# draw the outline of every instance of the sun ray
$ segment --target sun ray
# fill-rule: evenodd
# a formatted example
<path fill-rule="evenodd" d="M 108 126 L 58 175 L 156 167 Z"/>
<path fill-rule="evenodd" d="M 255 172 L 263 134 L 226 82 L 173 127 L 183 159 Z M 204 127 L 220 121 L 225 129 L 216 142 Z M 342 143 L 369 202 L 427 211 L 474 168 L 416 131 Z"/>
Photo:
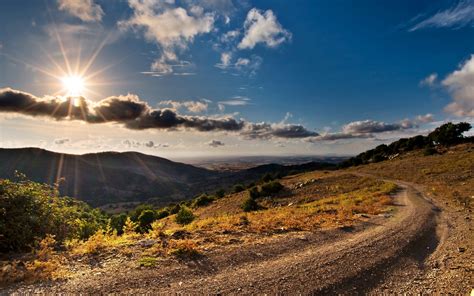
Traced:
<path fill-rule="evenodd" d="M 98 48 L 95 50 L 93 54 L 88 61 L 85 66 L 82 70 L 80 74 L 80 76 L 84 76 L 92 65 L 99 54 L 105 46 L 108 41 L 110 34 L 109 32 L 106 37 L 104 39 L 100 44 Z"/>

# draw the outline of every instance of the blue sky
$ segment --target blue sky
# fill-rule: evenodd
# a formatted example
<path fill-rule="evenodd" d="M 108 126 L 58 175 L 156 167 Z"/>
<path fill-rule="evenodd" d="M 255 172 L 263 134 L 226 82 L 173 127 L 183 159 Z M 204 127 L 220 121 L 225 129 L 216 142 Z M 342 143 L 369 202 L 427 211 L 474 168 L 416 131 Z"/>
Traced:
<path fill-rule="evenodd" d="M 398 138 L 425 132 L 444 121 L 471 121 L 474 114 L 474 63 L 473 52 L 474 1 L 251 1 L 211 0 L 196 1 L 134 0 L 126 1 L 76 0 L 54 0 L 37 1 L 3 0 L 0 11 L 0 145 L 4 147 L 37 146 L 53 150 L 78 153 L 103 150 L 136 150 L 169 157 L 201 155 L 274 154 L 352 154 Z M 28 111 L 15 105 L 20 100 L 18 94 L 34 103 L 55 104 L 72 96 L 83 97 L 90 113 L 81 117 Z M 147 106 L 136 118 L 118 118 L 106 98 Z M 84 89 L 74 95 L 61 82 L 65 76 L 79 76 L 73 68 L 85 69 L 88 60 L 92 61 L 83 78 L 100 71 L 84 81 Z M 105 105 L 110 118 L 97 120 L 98 113 Z M 122 106 L 119 112 L 126 113 L 130 105 Z"/>

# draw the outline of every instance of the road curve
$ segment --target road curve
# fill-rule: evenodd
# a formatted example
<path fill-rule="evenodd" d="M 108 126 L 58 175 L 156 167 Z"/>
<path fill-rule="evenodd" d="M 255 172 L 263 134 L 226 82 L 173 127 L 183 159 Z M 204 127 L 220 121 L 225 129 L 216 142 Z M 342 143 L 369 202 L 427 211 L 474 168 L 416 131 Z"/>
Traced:
<path fill-rule="evenodd" d="M 163 294 L 249 294 L 281 294 L 285 295 L 306 294 L 364 294 L 383 283 L 385 276 L 398 261 L 407 256 L 415 257 L 422 261 L 436 246 L 438 242 L 436 235 L 436 208 L 411 184 L 395 181 L 401 188 L 394 198 L 396 210 L 392 218 L 377 218 L 371 225 L 366 225 L 360 230 L 348 231 L 340 230 L 308 234 L 302 238 L 292 238 L 223 253 L 213 253 L 187 266 L 179 265 L 162 266 L 155 269 L 131 270 L 124 272 L 107 273 L 95 278 L 79 278 L 60 284 L 54 284 L 48 287 L 43 286 L 39 291 L 43 293 L 73 292 L 90 293 L 116 293 L 133 294 L 140 293 Z M 21 289 L 16 291 L 20 293 L 26 291 Z"/>

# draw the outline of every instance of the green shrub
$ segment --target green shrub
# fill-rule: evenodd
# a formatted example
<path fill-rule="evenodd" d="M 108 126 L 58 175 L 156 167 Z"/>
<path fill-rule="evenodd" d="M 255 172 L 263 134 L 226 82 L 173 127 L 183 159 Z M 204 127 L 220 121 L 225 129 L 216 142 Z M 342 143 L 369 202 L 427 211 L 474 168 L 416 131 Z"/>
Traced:
<path fill-rule="evenodd" d="M 127 219 L 127 215 L 125 213 L 121 213 L 121 214 L 111 216 L 109 221 L 109 225 L 111 229 L 116 231 L 119 235 L 123 234 L 123 228 Z"/>
<path fill-rule="evenodd" d="M 262 185 L 260 191 L 260 196 L 269 196 L 276 193 L 280 192 L 284 187 L 282 184 L 277 181 L 272 181 L 268 183 Z"/>
<path fill-rule="evenodd" d="M 163 210 L 159 210 L 156 215 L 156 219 L 159 220 L 167 217 L 171 214 L 170 213 L 167 209 L 161 209 Z"/>
<path fill-rule="evenodd" d="M 181 225 L 185 225 L 190 223 L 194 220 L 195 216 L 194 215 L 190 209 L 184 206 L 182 206 L 176 215 L 175 221 L 179 224 Z"/>
<path fill-rule="evenodd" d="M 0 180 L 0 252 L 27 250 L 36 242 L 43 239 L 48 235 L 53 235 L 58 244 L 69 238 L 85 239 L 107 224 L 107 218 L 100 210 L 91 208 L 86 204 L 80 201 L 65 197 L 59 197 L 59 193 L 56 187 L 27 180 L 23 175 L 18 175 L 19 181 Z"/>
<path fill-rule="evenodd" d="M 206 194 L 203 194 L 193 200 L 192 207 L 196 208 L 197 207 L 201 207 L 210 204 L 214 199 Z"/>
<path fill-rule="evenodd" d="M 151 225 L 156 219 L 156 212 L 153 210 L 149 210 L 149 209 L 141 212 L 140 216 L 138 218 L 138 229 L 141 233 L 145 233 L 149 231 L 151 229 Z"/>
<path fill-rule="evenodd" d="M 259 206 L 255 199 L 250 196 L 246 198 L 242 204 L 241 207 L 242 208 L 244 212 L 248 212 L 258 210 L 259 208 Z"/>
<path fill-rule="evenodd" d="M 233 188 L 233 193 L 237 193 L 241 192 L 245 190 L 245 187 L 241 184 L 236 184 Z"/>
<path fill-rule="evenodd" d="M 261 181 L 267 183 L 265 182 L 269 182 L 273 180 L 274 180 L 274 178 L 270 173 L 266 173 L 261 179 Z"/>
<path fill-rule="evenodd" d="M 437 150 L 433 147 L 429 147 L 425 148 L 423 154 L 425 155 L 423 156 L 428 156 L 432 155 L 437 154 Z"/>
<path fill-rule="evenodd" d="M 255 199 L 259 197 L 260 195 L 259 191 L 258 191 L 257 187 L 253 187 L 249 189 L 249 196 L 250 198 Z"/>
<path fill-rule="evenodd" d="M 218 198 L 222 198 L 224 197 L 226 192 L 225 191 L 224 189 L 220 189 L 215 192 L 215 196 Z"/>

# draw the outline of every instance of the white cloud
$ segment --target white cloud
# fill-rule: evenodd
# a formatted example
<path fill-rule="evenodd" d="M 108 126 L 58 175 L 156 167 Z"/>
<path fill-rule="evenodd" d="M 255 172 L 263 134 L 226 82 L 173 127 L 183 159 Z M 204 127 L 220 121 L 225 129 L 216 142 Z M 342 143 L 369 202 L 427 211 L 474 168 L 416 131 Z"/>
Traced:
<path fill-rule="evenodd" d="M 201 34 L 209 33 L 213 29 L 215 18 L 214 13 L 204 13 L 203 9 L 197 6 L 192 6 L 189 11 L 182 7 L 174 7 L 174 1 L 146 0 L 129 0 L 129 5 L 133 10 L 133 16 L 128 20 L 119 22 L 120 28 L 131 28 L 137 31 L 142 31 L 146 39 L 159 45 L 161 50 L 161 56 L 154 61 L 151 68 L 157 74 L 165 75 L 174 72 L 174 65 L 180 62 L 178 54 L 188 48 L 189 43 L 192 43 L 195 37 Z"/>
<path fill-rule="evenodd" d="M 423 79 L 419 82 L 419 86 L 424 87 L 422 86 L 426 86 L 430 87 L 434 86 L 437 80 L 438 76 L 438 74 L 436 73 L 432 73 Z"/>
<path fill-rule="evenodd" d="M 247 97 L 237 96 L 236 96 L 229 100 L 225 100 L 217 102 L 218 103 L 218 107 L 220 111 L 224 111 L 225 110 L 225 106 L 245 106 L 250 104 L 251 99 Z"/>
<path fill-rule="evenodd" d="M 430 113 L 428 113 L 424 115 L 419 115 L 416 117 L 416 121 L 420 123 L 429 123 L 434 121 L 434 115 Z"/>
<path fill-rule="evenodd" d="M 204 101 L 185 101 L 183 102 L 168 100 L 164 101 L 160 101 L 159 105 L 166 106 L 172 106 L 173 109 L 177 110 L 183 108 L 185 108 L 188 112 L 195 113 L 201 113 L 207 111 L 209 102 L 202 100 Z"/>
<path fill-rule="evenodd" d="M 448 89 L 454 101 L 447 106 L 444 110 L 457 116 L 465 116 L 474 117 L 474 53 L 465 63 L 461 65 L 459 69 L 448 75 L 441 83 Z"/>
<path fill-rule="evenodd" d="M 448 9 L 438 12 L 432 16 L 420 22 L 411 28 L 410 31 L 415 31 L 421 29 L 432 27 L 436 28 L 445 27 L 461 27 L 474 24 L 474 1 L 470 0 L 465 0 L 459 2 L 454 6 Z"/>
<path fill-rule="evenodd" d="M 223 70 L 230 69 L 236 70 L 236 71 L 245 73 L 251 76 L 256 74 L 261 65 L 263 60 L 260 56 L 254 55 L 248 58 L 239 58 L 234 62 L 232 62 L 232 52 L 225 52 L 221 54 L 221 62 L 215 65 L 217 67 Z"/>
<path fill-rule="evenodd" d="M 270 47 L 275 47 L 286 41 L 290 40 L 292 35 L 288 30 L 284 29 L 277 19 L 272 10 L 268 10 L 263 13 L 259 9 L 253 8 L 248 13 L 244 24 L 245 34 L 238 46 L 239 49 L 252 49 L 259 43 L 263 43 Z"/>
<path fill-rule="evenodd" d="M 83 21 L 88 22 L 101 21 L 102 17 L 104 13 L 101 7 L 97 4 L 95 4 L 93 0 L 58 0 L 58 6 L 59 10 L 64 11 L 76 17 L 77 17 Z"/>

